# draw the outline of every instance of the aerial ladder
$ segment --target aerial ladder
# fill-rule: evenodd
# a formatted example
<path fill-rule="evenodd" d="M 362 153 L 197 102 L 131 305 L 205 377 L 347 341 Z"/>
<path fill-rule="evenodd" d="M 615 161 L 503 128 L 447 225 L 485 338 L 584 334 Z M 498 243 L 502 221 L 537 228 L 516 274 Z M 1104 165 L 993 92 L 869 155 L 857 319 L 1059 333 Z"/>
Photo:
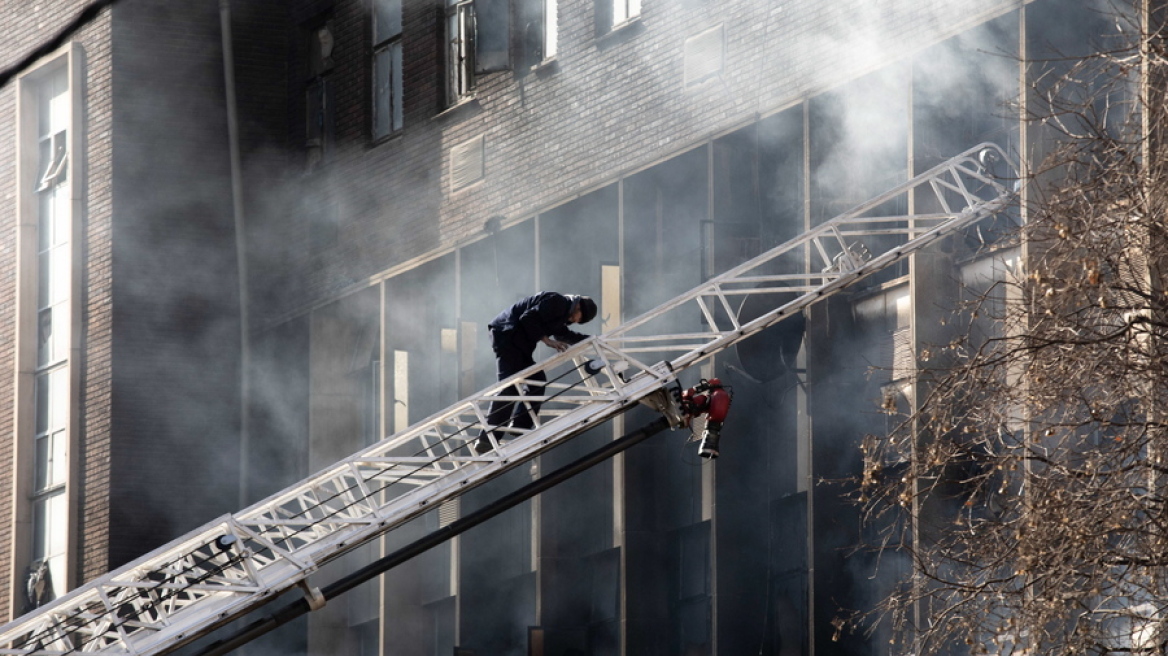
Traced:
<path fill-rule="evenodd" d="M 79 653 L 136 655 L 168 654 L 300 586 L 312 608 L 319 604 L 319 591 L 307 579 L 327 563 L 561 443 L 642 404 L 659 411 L 674 429 L 688 422 L 671 387 L 682 372 L 941 239 L 1010 207 L 1018 175 L 1001 147 L 988 143 L 975 147 L 601 335 L 590 338 L 506 380 L 489 387 L 241 511 L 218 518 L 120 568 L 90 582 L 0 628 L 0 655 L 59 655 Z M 540 396 L 508 397 L 515 402 L 543 401 L 531 429 L 487 425 L 489 405 L 507 388 L 530 380 L 545 388 Z M 935 212 L 895 214 L 909 193 Z M 746 299 L 771 301 L 757 317 L 743 314 Z M 472 447 L 483 428 L 491 435 L 491 448 L 479 455 Z M 548 382 L 532 377 L 542 371 Z"/>

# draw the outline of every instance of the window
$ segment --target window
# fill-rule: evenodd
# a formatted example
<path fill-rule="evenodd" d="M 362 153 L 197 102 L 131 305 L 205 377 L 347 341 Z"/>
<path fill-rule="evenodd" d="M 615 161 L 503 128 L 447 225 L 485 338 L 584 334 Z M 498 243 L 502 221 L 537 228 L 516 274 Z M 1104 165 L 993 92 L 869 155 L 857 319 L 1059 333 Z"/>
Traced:
<path fill-rule="evenodd" d="M 520 0 L 516 6 L 519 24 L 522 28 L 522 65 L 530 68 L 555 57 L 558 46 L 558 11 L 557 0 Z"/>
<path fill-rule="evenodd" d="M 469 98 L 474 90 L 475 54 L 475 19 L 474 6 L 472 0 L 446 0 L 447 82 L 447 102 L 451 106 Z"/>
<path fill-rule="evenodd" d="M 543 22 L 543 47 L 542 58 L 546 60 L 553 57 L 557 54 L 558 42 L 558 5 L 557 0 L 544 0 L 542 4 L 544 9 Z"/>
<path fill-rule="evenodd" d="M 306 30 L 308 62 L 308 75 L 305 88 L 305 121 L 306 172 L 313 172 L 327 161 L 332 153 L 335 136 L 333 98 L 331 75 L 334 65 L 332 57 L 334 41 L 332 20 L 325 20 Z"/>
<path fill-rule="evenodd" d="M 618 27 L 636 18 L 640 15 L 641 7 L 641 0 L 607 0 L 612 2 L 612 27 Z"/>
<path fill-rule="evenodd" d="M 402 9 L 401 0 L 374 0 L 373 9 L 372 52 L 373 90 L 372 135 L 375 140 L 383 138 L 401 129 L 403 120 L 402 111 Z"/>
<path fill-rule="evenodd" d="M 26 332 L 31 331 L 30 348 L 19 355 L 32 372 L 26 383 L 31 387 L 31 406 L 21 410 L 29 419 L 20 425 L 19 458 L 32 466 L 21 480 L 20 516 L 27 517 L 28 532 L 21 538 L 24 543 L 14 559 L 25 593 L 24 610 L 30 610 L 64 594 L 69 578 L 67 571 L 69 512 L 67 492 L 69 467 L 70 379 L 70 351 L 73 262 L 71 206 L 72 190 L 68 174 L 72 114 L 68 63 L 58 60 L 22 79 L 20 96 L 33 119 L 22 125 L 22 138 L 38 155 L 33 167 L 20 173 L 22 193 L 30 194 L 28 230 L 22 230 L 20 240 L 22 247 L 21 266 L 37 285 L 19 300 Z"/>
<path fill-rule="evenodd" d="M 622 27 L 638 18 L 641 12 L 641 0 L 595 0 L 596 31 L 598 36 L 605 34 L 617 28 Z"/>

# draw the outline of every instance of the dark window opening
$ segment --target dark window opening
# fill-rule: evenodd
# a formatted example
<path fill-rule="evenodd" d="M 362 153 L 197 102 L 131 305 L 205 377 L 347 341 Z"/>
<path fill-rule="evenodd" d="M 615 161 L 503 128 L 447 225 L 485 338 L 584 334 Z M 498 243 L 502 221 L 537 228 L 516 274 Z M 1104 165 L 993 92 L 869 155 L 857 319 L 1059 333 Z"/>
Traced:
<path fill-rule="evenodd" d="M 402 11 L 401 0 L 375 0 L 373 7 L 372 48 L 373 103 L 372 112 L 372 135 L 374 140 L 382 139 L 401 129 L 403 124 L 402 41 Z"/>
<path fill-rule="evenodd" d="M 312 173 L 328 162 L 332 155 L 335 142 L 335 115 L 331 75 L 334 65 L 332 56 L 334 47 L 334 28 L 331 20 L 324 20 L 304 29 L 307 59 L 307 76 L 305 90 L 305 129 L 304 136 L 306 172 Z"/>
<path fill-rule="evenodd" d="M 446 11 L 447 99 L 448 105 L 454 105 L 469 98 L 474 90 L 475 52 L 474 44 L 475 30 L 475 21 L 474 4 L 471 0 L 447 0 Z"/>

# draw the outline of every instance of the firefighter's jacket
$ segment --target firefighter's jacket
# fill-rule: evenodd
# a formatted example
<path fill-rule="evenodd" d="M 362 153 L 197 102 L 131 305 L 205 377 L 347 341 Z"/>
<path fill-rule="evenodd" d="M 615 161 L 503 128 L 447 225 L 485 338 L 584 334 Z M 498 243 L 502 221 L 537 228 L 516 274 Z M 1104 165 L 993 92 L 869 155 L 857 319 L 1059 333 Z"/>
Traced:
<path fill-rule="evenodd" d="M 496 344 L 508 343 L 517 350 L 527 353 L 533 353 L 541 338 L 550 337 L 573 345 L 589 336 L 568 329 L 568 320 L 573 301 L 563 294 L 545 291 L 521 300 L 502 312 L 488 324 Z"/>

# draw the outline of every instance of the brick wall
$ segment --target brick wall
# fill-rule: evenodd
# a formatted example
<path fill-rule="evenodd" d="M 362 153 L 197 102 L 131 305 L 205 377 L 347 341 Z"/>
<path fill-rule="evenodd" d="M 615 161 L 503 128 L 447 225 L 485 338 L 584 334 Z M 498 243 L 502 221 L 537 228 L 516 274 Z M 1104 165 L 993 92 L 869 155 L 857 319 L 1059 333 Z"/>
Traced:
<path fill-rule="evenodd" d="M 79 514 L 81 529 L 78 558 L 83 582 L 100 575 L 109 569 L 108 547 L 111 425 L 109 407 L 112 385 L 112 247 L 113 229 L 112 156 L 112 72 L 109 11 L 101 20 L 90 25 L 83 33 L 86 52 L 87 116 L 87 195 L 84 226 L 86 237 L 84 257 L 85 273 L 83 332 L 84 347 L 81 406 L 83 410 L 80 461 L 81 480 Z"/>
<path fill-rule="evenodd" d="M 110 387 L 109 318 L 109 251 L 111 204 L 110 182 L 110 86 L 109 15 L 108 9 L 72 38 L 84 53 L 85 109 L 88 117 L 83 159 L 86 174 L 84 214 L 74 219 L 84 221 L 85 243 L 78 249 L 84 252 L 86 265 L 82 286 L 82 326 L 91 348 L 76 364 L 81 367 L 81 434 L 79 460 L 82 479 L 73 482 L 79 489 L 79 552 L 73 556 L 79 559 L 81 575 L 86 580 L 106 570 L 105 538 L 108 531 L 108 396 Z M 6 434 L 11 436 L 15 419 L 13 398 L 15 321 L 16 238 L 16 85 L 12 83 L 0 89 L 0 372 L 6 372 L 0 383 L 0 426 L 9 427 Z M 10 66 L 62 27 L 86 3 L 81 0 L 64 0 L 31 4 L 17 0 L 0 0 L 0 33 L 6 35 L 0 49 L 0 67 Z M 23 581 L 12 581 L 8 545 L 12 538 L 12 524 L 6 521 L 0 523 L 0 595 L 0 617 L 8 617 L 13 610 L 8 607 L 9 590 Z M 12 440 L 0 441 L 0 480 L 6 481 L 0 496 L 0 518 L 12 516 Z"/>
<path fill-rule="evenodd" d="M 112 422 L 110 504 L 109 566 L 115 567 L 238 506 L 239 428 L 239 345 L 238 298 L 218 3 L 176 3 L 165 0 L 134 0 L 115 7 L 113 32 L 114 154 L 113 190 L 116 201 L 112 262 L 114 386 L 109 401 Z"/>
<path fill-rule="evenodd" d="M 0 376 L 0 425 L 6 435 L 11 435 L 15 424 L 13 386 L 15 367 L 14 346 L 15 338 L 16 250 L 15 155 L 16 101 L 15 84 L 0 88 Z M 0 441 L 0 481 L 5 482 L 0 489 L 0 515 L 7 517 L 12 513 L 11 499 L 13 494 L 12 441 L 8 439 Z M 0 619 L 9 617 L 10 562 L 8 545 L 12 538 L 11 524 L 0 521 L 0 544 L 6 546 L 0 554 Z M 13 28 L 9 10 L 0 13 L 0 28 L 9 34 Z"/>

